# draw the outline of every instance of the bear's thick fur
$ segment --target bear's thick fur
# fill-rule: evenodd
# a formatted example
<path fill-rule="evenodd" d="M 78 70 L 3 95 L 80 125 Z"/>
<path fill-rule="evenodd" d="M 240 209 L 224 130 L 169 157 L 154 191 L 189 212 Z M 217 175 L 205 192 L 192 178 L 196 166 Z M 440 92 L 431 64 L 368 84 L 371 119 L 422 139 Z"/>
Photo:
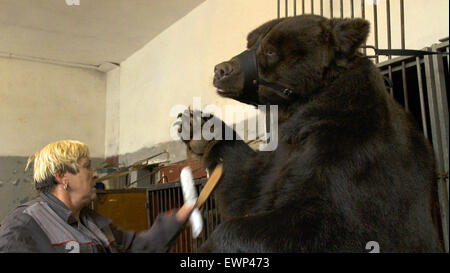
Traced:
<path fill-rule="evenodd" d="M 240 140 L 211 142 L 196 153 L 202 156 L 206 167 L 211 170 L 221 161 L 224 166 L 224 173 L 215 191 L 216 197 L 223 221 L 201 248 L 201 252 L 368 252 L 365 245 L 372 240 L 378 243 L 380 252 L 443 252 L 443 247 L 435 214 L 436 187 L 433 151 L 412 119 L 387 93 L 382 76 L 372 62 L 357 51 L 368 35 L 369 23 L 362 19 L 328 19 L 318 16 L 305 15 L 269 21 L 248 34 L 248 48 L 255 48 L 259 79 L 292 89 L 293 94 L 286 94 L 266 85 L 259 85 L 257 97 L 250 102 L 244 83 L 244 77 L 239 60 L 235 58 L 216 66 L 214 83 L 220 95 L 253 104 L 277 104 L 279 112 L 279 142 L 276 151 L 256 153 Z M 190 149 L 195 143 L 186 141 Z"/>

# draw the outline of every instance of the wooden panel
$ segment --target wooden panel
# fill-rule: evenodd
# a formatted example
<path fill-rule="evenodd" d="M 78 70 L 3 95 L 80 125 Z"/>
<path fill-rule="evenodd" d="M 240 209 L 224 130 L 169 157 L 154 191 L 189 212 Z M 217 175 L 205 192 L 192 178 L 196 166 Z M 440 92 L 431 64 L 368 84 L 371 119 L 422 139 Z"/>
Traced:
<path fill-rule="evenodd" d="M 188 161 L 184 161 L 165 166 L 160 169 L 160 174 L 161 176 L 165 175 L 167 177 L 167 181 L 163 181 L 166 182 L 170 182 L 179 181 L 180 174 L 182 169 L 187 166 L 189 166 L 194 173 L 193 172 L 193 177 L 194 179 L 206 177 L 206 171 L 198 160 L 192 160 Z"/>
<path fill-rule="evenodd" d="M 120 192 L 118 193 L 103 191 L 97 194 L 97 198 L 94 202 L 94 209 L 102 215 L 112 220 L 113 224 L 125 230 L 130 230 L 138 232 L 148 229 L 148 213 L 146 207 L 147 197 L 145 192 Z"/>

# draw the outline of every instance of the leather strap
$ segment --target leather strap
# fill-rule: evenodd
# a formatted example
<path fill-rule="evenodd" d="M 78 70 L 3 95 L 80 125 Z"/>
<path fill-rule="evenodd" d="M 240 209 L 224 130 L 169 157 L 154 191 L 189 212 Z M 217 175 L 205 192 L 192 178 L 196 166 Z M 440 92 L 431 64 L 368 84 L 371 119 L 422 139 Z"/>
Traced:
<path fill-rule="evenodd" d="M 256 106 L 259 97 L 258 94 L 258 68 L 256 59 L 255 48 L 247 49 L 238 55 L 234 57 L 238 59 L 240 64 L 244 79 L 244 86 L 243 88 L 244 92 L 240 95 L 240 100 L 245 103 L 251 104 Z"/>

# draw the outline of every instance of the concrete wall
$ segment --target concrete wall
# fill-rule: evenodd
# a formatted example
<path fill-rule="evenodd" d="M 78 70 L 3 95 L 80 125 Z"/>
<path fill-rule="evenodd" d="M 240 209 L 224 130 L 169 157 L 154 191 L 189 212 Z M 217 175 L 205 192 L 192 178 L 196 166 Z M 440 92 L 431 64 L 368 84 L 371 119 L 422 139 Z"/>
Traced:
<path fill-rule="evenodd" d="M 0 220 L 14 207 L 30 199 L 35 195 L 32 180 L 32 169 L 26 172 L 24 170 L 28 157 L 50 142 L 63 139 L 76 139 L 84 142 L 90 146 L 91 156 L 98 165 L 104 157 L 105 147 L 105 111 L 106 75 L 98 71 L 4 58 L 0 58 L 0 144 L 0 199 Z"/>
<path fill-rule="evenodd" d="M 212 0 L 205 2 L 167 29 L 121 64 L 120 73 L 120 126 L 118 142 L 120 155 L 129 154 L 120 158 L 123 164 L 150 155 L 166 148 L 170 149 L 171 160 L 175 161 L 184 159 L 185 155 L 184 146 L 179 142 L 174 142 L 170 135 L 170 125 L 176 119 L 169 114 L 172 107 L 179 104 L 193 107 L 193 97 L 200 98 L 202 106 L 214 104 L 220 107 L 230 104 L 239 104 L 231 100 L 222 98 L 215 94 L 215 89 L 212 85 L 213 69 L 216 64 L 226 60 L 245 49 L 247 33 L 262 23 L 276 17 L 276 1 L 268 0 L 251 0 L 243 1 L 233 0 L 228 1 Z M 164 147 L 156 148 L 162 143 Z M 136 157 L 129 155 L 142 154 Z M 150 152 L 142 153 L 143 149 Z"/>

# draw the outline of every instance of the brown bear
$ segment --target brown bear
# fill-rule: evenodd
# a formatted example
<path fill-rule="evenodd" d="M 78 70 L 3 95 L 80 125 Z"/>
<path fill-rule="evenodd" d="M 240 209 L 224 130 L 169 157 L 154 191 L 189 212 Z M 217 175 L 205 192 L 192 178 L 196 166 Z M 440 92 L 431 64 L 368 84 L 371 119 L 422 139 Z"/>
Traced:
<path fill-rule="evenodd" d="M 211 172 L 218 163 L 223 163 L 224 173 L 216 189 L 215 194 L 223 221 L 202 246 L 200 252 L 368 252 L 373 245 L 381 252 L 443 252 L 443 246 L 436 218 L 436 194 L 435 167 L 433 151 L 411 117 L 387 93 L 383 79 L 375 65 L 357 50 L 365 41 L 369 32 L 369 23 L 362 19 L 328 19 L 320 16 L 303 15 L 269 21 L 248 34 L 248 50 L 215 67 L 214 85 L 219 95 L 253 105 L 278 105 L 278 145 L 275 151 L 253 151 L 243 140 L 205 140 L 206 145 L 198 145 L 199 141 L 185 141 L 190 151 L 202 156 L 205 165 Z"/>

